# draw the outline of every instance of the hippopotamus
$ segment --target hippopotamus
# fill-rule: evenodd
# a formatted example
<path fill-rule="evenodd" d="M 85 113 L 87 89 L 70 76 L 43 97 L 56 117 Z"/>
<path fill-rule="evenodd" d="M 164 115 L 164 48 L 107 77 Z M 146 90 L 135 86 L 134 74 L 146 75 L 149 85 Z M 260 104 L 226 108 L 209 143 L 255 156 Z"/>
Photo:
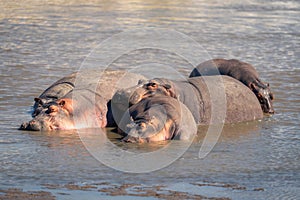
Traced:
<path fill-rule="evenodd" d="M 107 71 L 87 70 L 74 73 L 62 78 L 53 84 L 48 88 L 37 98 L 35 98 L 32 115 L 33 119 L 28 122 L 24 123 L 20 126 L 20 130 L 50 131 L 55 130 L 65 130 L 81 128 L 101 127 L 112 126 L 115 124 L 110 110 L 110 101 L 115 91 L 124 87 L 129 87 L 137 84 L 138 81 L 145 78 L 143 76 L 123 71 Z"/>
<path fill-rule="evenodd" d="M 218 87 L 213 87 L 208 89 L 207 84 L 211 85 L 215 85 L 216 77 L 220 78 L 220 76 L 213 76 L 188 78 L 186 81 L 177 81 L 161 78 L 156 78 L 148 81 L 141 86 L 137 85 L 135 91 L 132 87 L 128 93 L 123 89 L 116 92 L 111 101 L 113 106 L 118 107 L 118 110 L 122 110 L 120 104 L 127 102 L 130 107 L 129 109 L 129 113 L 135 123 L 138 124 L 140 115 L 144 116 L 144 109 L 149 107 L 153 104 L 147 104 L 148 101 L 153 101 L 162 95 L 169 97 L 164 100 L 171 102 L 172 98 L 183 103 L 191 113 L 196 124 L 201 125 L 207 125 L 217 123 L 235 123 L 254 120 L 263 118 L 263 113 L 255 94 L 240 82 L 228 76 L 221 76 L 224 87 L 224 94 L 226 97 L 225 105 L 225 110 L 226 112 L 223 119 L 212 120 L 212 101 L 216 101 L 211 98 L 211 93 L 217 93 L 213 96 L 221 99 L 225 97 L 218 97 L 218 93 L 221 94 Z M 139 134 L 132 134 L 129 141 L 139 141 Z M 126 131 L 128 134 L 132 132 L 130 122 L 128 122 Z M 154 121 L 154 126 L 161 122 L 158 121 Z M 136 124 L 133 128 L 135 133 L 136 133 Z M 220 101 L 218 105 L 220 105 L 225 102 Z M 176 116 L 176 113 L 169 116 L 172 117 Z M 120 125 L 124 127 L 121 119 Z M 120 97 L 124 94 L 123 101 Z M 170 139 L 170 137 L 166 137 L 163 139 Z M 174 107 L 174 112 L 178 112 Z M 135 136 L 135 140 L 131 138 Z"/>
<path fill-rule="evenodd" d="M 273 93 L 271 92 L 269 84 L 261 81 L 257 72 L 255 68 L 251 64 L 234 59 L 228 59 L 230 60 L 222 59 L 214 59 L 206 61 L 200 64 L 190 73 L 189 77 L 203 76 L 220 75 L 218 74 L 230 76 L 238 80 L 244 84 L 254 92 L 260 103 L 262 109 L 264 113 L 270 114 L 274 114 L 274 110 L 272 102 L 274 98 Z"/>
<path fill-rule="evenodd" d="M 130 142 L 151 142 L 167 140 L 173 139 L 188 140 L 192 139 L 196 135 L 197 131 L 197 126 L 191 113 L 187 107 L 175 98 L 157 93 L 149 98 L 145 98 L 130 107 L 128 110 L 129 115 L 124 115 L 119 125 L 119 132 L 126 136 L 121 141 Z"/>

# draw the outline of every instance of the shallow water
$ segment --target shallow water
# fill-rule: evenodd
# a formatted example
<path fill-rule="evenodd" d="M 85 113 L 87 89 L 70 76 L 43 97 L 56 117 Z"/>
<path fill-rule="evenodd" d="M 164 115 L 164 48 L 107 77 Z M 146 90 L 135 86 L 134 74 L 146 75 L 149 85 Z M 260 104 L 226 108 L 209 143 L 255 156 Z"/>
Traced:
<path fill-rule="evenodd" d="M 116 184 L 132 183 L 146 186 L 165 185 L 168 189 L 213 197 L 227 197 L 235 199 L 299 199 L 300 175 L 299 113 L 300 107 L 299 75 L 300 71 L 300 3 L 296 1 L 247 0 L 243 2 L 232 0 L 225 2 L 216 0 L 212 1 L 149 1 L 129 0 L 117 2 L 101 1 L 50 1 L 42 2 L 33 0 L 21 1 L 2 1 L 0 19 L 0 119 L 0 188 L 18 187 L 27 190 L 41 190 L 45 184 L 91 184 L 105 182 Z M 73 131 L 65 131 L 49 133 L 18 131 L 20 123 L 30 119 L 30 112 L 34 97 L 38 96 L 43 90 L 59 78 L 79 69 L 83 61 L 97 45 L 117 33 L 145 27 L 169 29 L 183 33 L 200 44 L 210 57 L 236 58 L 253 64 L 263 80 L 269 82 L 275 95 L 275 116 L 265 117 L 262 121 L 226 126 L 217 144 L 209 155 L 203 159 L 198 159 L 198 154 L 204 134 L 200 129 L 197 139 L 183 156 L 169 166 L 154 172 L 138 174 L 126 173 L 107 167 L 92 157 L 83 145 L 77 133 Z M 187 75 L 190 69 L 187 62 L 173 53 L 151 50 L 139 50 L 127 54 L 115 60 L 112 64 L 115 68 L 130 69 L 134 66 L 142 66 L 149 61 L 154 62 L 151 73 L 156 72 L 153 76 L 176 76 L 171 73 L 165 74 L 164 68 L 168 62 L 174 71 Z M 146 145 L 142 146 L 119 144 L 119 146 L 136 151 L 146 151 L 161 147 Z M 87 194 L 89 198 L 106 197 L 104 193 L 80 191 L 72 194 L 76 198 L 81 198 Z M 230 184 L 244 187 L 244 189 L 223 188 L 221 184 Z M 60 195 L 54 190 L 60 200 L 71 197 Z M 179 49 L 189 48 L 182 44 Z M 117 139 L 111 139 L 117 144 Z"/>

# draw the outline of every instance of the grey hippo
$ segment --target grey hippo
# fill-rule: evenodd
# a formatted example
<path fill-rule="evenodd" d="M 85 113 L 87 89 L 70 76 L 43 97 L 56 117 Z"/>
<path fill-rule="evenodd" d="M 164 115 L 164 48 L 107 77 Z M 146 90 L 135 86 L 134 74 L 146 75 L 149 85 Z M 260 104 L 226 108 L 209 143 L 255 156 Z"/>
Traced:
<path fill-rule="evenodd" d="M 192 114 L 186 106 L 178 100 L 172 97 L 157 93 L 150 97 L 142 99 L 141 101 L 131 106 L 128 110 L 128 115 L 124 115 L 119 124 L 119 132 L 125 136 L 121 141 L 130 142 L 152 142 L 168 140 L 175 139 L 186 140 L 190 140 L 196 135 L 197 131 L 197 126 Z"/>
<path fill-rule="evenodd" d="M 235 59 L 213 59 L 207 61 L 200 64 L 190 73 L 189 77 L 205 76 L 218 75 L 218 74 L 230 76 L 240 81 L 253 91 L 260 103 L 262 109 L 264 113 L 270 114 L 274 114 L 273 101 L 274 97 L 272 92 L 271 92 L 269 84 L 262 81 L 261 80 L 255 68 L 251 64 Z"/>
<path fill-rule="evenodd" d="M 22 123 L 19 129 L 24 130 L 42 131 L 63 130 L 82 128 L 99 127 L 113 126 L 114 124 L 110 109 L 110 101 L 116 90 L 136 85 L 139 80 L 144 79 L 143 76 L 123 71 L 109 71 L 87 70 L 74 73 L 64 77 L 57 81 L 48 88 L 38 97 L 34 98 L 35 102 L 33 106 L 33 110 L 32 115 L 33 119 L 28 122 Z M 75 118 L 77 119 L 75 124 Z"/>
<path fill-rule="evenodd" d="M 139 133 L 138 129 L 142 126 L 144 129 L 148 129 L 148 126 L 152 127 L 154 123 L 159 123 L 151 120 L 155 113 L 150 114 L 143 111 L 144 107 L 145 109 L 153 104 L 145 105 L 148 101 L 155 102 L 157 98 L 161 98 L 161 95 L 169 97 L 163 101 L 167 104 L 172 104 L 168 107 L 174 107 L 172 112 L 176 112 L 177 101 L 171 100 L 172 98 L 181 102 L 188 108 L 192 115 L 196 124 L 201 125 L 205 125 L 217 123 L 235 123 L 260 119 L 263 118 L 263 113 L 260 105 L 254 93 L 239 81 L 228 76 L 201 76 L 187 79 L 186 81 L 177 81 L 161 78 L 152 79 L 131 88 L 119 90 L 113 97 L 112 104 L 119 113 L 123 112 L 129 114 L 126 110 L 126 105 L 129 106 L 129 113 L 132 119 L 127 124 L 126 131 L 122 131 L 123 134 L 135 133 Z M 212 102 L 217 100 L 210 98 L 213 96 L 218 98 L 216 99 L 225 99 L 227 100 L 216 103 L 221 107 L 225 107 L 225 112 L 224 119 L 221 118 L 216 120 L 212 119 Z M 130 135 L 130 140 L 124 140 L 130 142 L 134 141 L 139 143 L 139 139 L 132 139 L 132 137 L 138 138 L 142 137 L 137 134 Z M 215 83 L 221 79 L 220 85 L 223 86 L 223 90 L 225 97 L 223 97 L 219 85 Z M 172 114 L 171 116 L 173 121 L 180 121 L 177 117 L 181 115 Z M 147 136 L 156 134 L 153 128 L 151 133 L 148 131 Z M 123 128 L 122 119 L 119 118 L 117 121 Z M 209 90 L 208 85 L 213 86 Z M 170 139 L 170 137 L 165 137 L 165 139 Z M 156 115 L 154 118 L 158 118 Z M 157 104 L 160 105 L 159 101 Z"/>

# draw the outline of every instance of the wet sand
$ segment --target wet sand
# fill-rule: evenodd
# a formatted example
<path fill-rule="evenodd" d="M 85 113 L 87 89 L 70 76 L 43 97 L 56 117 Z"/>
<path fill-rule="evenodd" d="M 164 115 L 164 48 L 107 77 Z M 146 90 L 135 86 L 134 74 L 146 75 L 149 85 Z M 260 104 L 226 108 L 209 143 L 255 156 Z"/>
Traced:
<path fill-rule="evenodd" d="M 62 196 L 74 197 L 78 197 L 78 193 L 98 193 L 101 198 L 109 197 L 110 199 L 114 199 L 114 196 L 117 199 L 124 197 L 129 197 L 133 199 L 141 197 L 145 198 L 154 199 L 173 199 L 177 200 L 186 199 L 195 199 L 199 200 L 203 199 L 218 200 L 226 200 L 231 198 L 223 197 L 208 197 L 204 195 L 196 194 L 192 192 L 187 192 L 177 191 L 172 189 L 165 185 L 149 185 L 151 186 L 130 183 L 126 184 L 113 184 L 106 182 L 99 182 L 101 183 L 87 184 L 82 184 L 80 185 L 72 183 L 67 184 L 63 185 L 53 184 L 47 184 L 43 185 L 42 189 L 38 191 L 24 191 L 20 189 L 12 188 L 4 190 L 0 190 L 0 200 L 17 200 L 21 199 L 34 200 L 48 200 L 61 199 Z M 235 184 L 221 183 L 214 183 L 202 182 L 200 183 L 192 183 L 190 184 L 199 189 L 209 188 L 210 191 L 216 191 L 214 193 L 221 189 L 234 191 L 235 190 L 250 190 L 243 186 Z M 264 188 L 256 188 L 251 191 L 264 191 Z"/>
<path fill-rule="evenodd" d="M 31 191 L 25 192 L 19 189 L 13 188 L 9 188 L 11 189 L 4 190 L 0 190 L 0 200 L 39 200 L 52 200 L 56 199 L 50 192 L 42 191 Z M 1 194 L 2 193 L 4 194 Z"/>

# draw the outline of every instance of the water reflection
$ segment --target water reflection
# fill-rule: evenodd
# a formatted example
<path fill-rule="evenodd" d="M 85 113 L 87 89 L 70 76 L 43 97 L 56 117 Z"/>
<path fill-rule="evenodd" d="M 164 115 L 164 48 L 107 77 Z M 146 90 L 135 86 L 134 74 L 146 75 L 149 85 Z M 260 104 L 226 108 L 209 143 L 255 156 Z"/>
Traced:
<path fill-rule="evenodd" d="M 219 142 L 234 142 L 234 141 L 238 142 L 241 140 L 246 139 L 250 137 L 255 137 L 261 128 L 263 122 L 259 121 L 250 121 L 252 122 L 247 122 L 232 124 L 225 124 L 221 133 L 221 138 L 220 136 Z M 199 126 L 198 129 L 198 136 L 195 141 L 196 142 L 201 142 L 205 136 L 208 128 L 207 126 Z"/>

